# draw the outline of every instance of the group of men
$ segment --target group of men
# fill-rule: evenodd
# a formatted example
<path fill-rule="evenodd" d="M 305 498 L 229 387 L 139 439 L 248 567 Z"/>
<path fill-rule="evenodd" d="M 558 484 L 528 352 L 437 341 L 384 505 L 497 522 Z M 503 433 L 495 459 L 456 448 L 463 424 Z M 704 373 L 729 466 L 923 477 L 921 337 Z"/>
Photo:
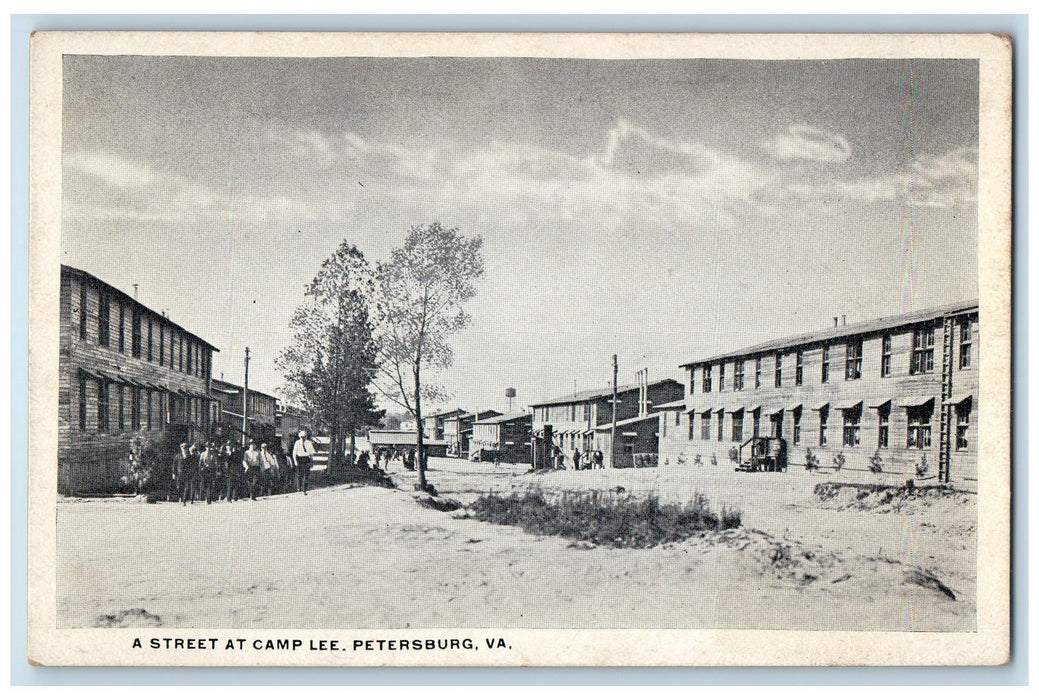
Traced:
<path fill-rule="evenodd" d="M 247 448 L 236 447 L 230 440 L 219 446 L 212 440 L 202 444 L 181 443 L 171 463 L 168 500 L 180 500 L 184 506 L 196 500 L 204 500 L 208 503 L 224 498 L 229 502 L 247 497 L 253 501 L 259 496 L 300 490 L 305 496 L 316 449 L 306 429 L 300 431 L 290 455 L 285 455 L 279 447 L 272 449 L 268 444 L 250 440 Z"/>
<path fill-rule="evenodd" d="M 577 470 L 604 469 L 603 453 L 599 450 L 589 450 L 582 454 L 576 447 L 572 455 L 570 464 L 572 469 Z M 557 445 L 553 445 L 553 449 L 555 465 L 557 469 L 566 469 L 566 462 L 563 449 Z"/>

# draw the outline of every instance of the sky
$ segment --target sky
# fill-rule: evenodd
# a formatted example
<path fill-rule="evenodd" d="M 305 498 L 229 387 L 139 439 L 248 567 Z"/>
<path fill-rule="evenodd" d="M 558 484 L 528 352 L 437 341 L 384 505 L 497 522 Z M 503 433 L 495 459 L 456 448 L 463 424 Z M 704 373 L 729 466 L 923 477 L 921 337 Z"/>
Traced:
<path fill-rule="evenodd" d="M 682 378 L 679 364 L 776 337 L 826 328 L 838 314 L 851 322 L 977 298 L 978 63 L 965 60 L 849 60 L 807 61 L 380 58 L 288 59 L 112 56 L 64 57 L 62 262 L 88 271 L 138 298 L 216 346 L 213 377 L 242 382 L 244 347 L 251 348 L 250 386 L 276 394 L 283 383 L 274 360 L 291 339 L 287 322 L 321 263 L 345 240 L 357 245 L 372 263 L 386 258 L 411 227 L 437 221 L 483 239 L 486 272 L 468 309 L 473 323 L 453 338 L 455 363 L 435 379 L 454 395 L 451 407 L 506 410 L 505 388 L 518 390 L 513 409 L 573 391 L 608 386 L 616 352 L 623 384 L 645 366 L 651 379 Z"/>

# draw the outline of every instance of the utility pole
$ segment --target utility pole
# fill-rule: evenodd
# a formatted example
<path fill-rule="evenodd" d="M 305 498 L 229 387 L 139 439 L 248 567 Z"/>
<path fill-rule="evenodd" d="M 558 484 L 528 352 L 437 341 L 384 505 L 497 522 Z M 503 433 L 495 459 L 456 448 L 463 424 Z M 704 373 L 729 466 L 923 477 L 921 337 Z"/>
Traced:
<path fill-rule="evenodd" d="M 617 410 L 617 395 L 618 359 L 616 353 L 613 356 L 613 381 L 612 404 L 611 444 L 610 455 L 610 468 L 615 468 L 616 444 Z"/>
<path fill-rule="evenodd" d="M 249 369 L 250 351 L 247 346 L 245 349 L 244 370 L 243 404 L 242 411 L 243 415 L 242 420 L 242 442 L 244 448 L 248 443 L 248 403 Z"/>

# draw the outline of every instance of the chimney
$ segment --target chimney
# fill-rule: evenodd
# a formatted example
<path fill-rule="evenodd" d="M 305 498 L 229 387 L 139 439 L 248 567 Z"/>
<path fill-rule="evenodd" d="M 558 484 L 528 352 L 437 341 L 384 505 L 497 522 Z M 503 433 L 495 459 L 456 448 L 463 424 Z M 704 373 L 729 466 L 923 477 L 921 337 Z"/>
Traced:
<path fill-rule="evenodd" d="M 133 296 L 136 301 L 138 297 L 139 285 L 138 283 L 133 283 L 133 291 L 134 289 Z"/>
<path fill-rule="evenodd" d="M 846 325 L 846 315 L 842 315 L 842 322 L 841 326 Z"/>
<path fill-rule="evenodd" d="M 839 320 L 837 316 L 835 316 L 833 317 L 834 327 L 838 327 L 838 320 Z"/>

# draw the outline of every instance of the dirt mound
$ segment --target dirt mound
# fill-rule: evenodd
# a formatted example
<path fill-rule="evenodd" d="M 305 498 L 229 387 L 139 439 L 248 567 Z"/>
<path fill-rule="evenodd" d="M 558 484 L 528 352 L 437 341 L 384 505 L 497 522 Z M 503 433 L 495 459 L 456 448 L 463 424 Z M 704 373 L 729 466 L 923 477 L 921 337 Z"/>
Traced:
<path fill-rule="evenodd" d="M 814 495 L 823 506 L 844 510 L 851 510 L 885 512 L 900 512 L 913 511 L 942 504 L 956 504 L 965 505 L 971 503 L 974 497 L 972 494 L 941 485 L 917 486 L 910 481 L 900 486 L 880 484 L 863 484 L 832 482 L 821 482 L 814 487 Z"/>
<path fill-rule="evenodd" d="M 806 547 L 798 541 L 778 538 L 761 531 L 752 529 L 739 529 L 719 533 L 710 537 L 715 543 L 726 546 L 739 552 L 744 564 L 759 574 L 781 581 L 793 582 L 799 585 L 806 585 L 819 581 L 830 581 L 841 576 L 841 572 L 834 571 L 842 562 L 834 553 Z"/>
<path fill-rule="evenodd" d="M 113 614 L 98 616 L 96 627 L 115 628 L 158 627 L 162 626 L 162 619 L 157 615 L 149 613 L 144 608 L 131 608 Z"/>

